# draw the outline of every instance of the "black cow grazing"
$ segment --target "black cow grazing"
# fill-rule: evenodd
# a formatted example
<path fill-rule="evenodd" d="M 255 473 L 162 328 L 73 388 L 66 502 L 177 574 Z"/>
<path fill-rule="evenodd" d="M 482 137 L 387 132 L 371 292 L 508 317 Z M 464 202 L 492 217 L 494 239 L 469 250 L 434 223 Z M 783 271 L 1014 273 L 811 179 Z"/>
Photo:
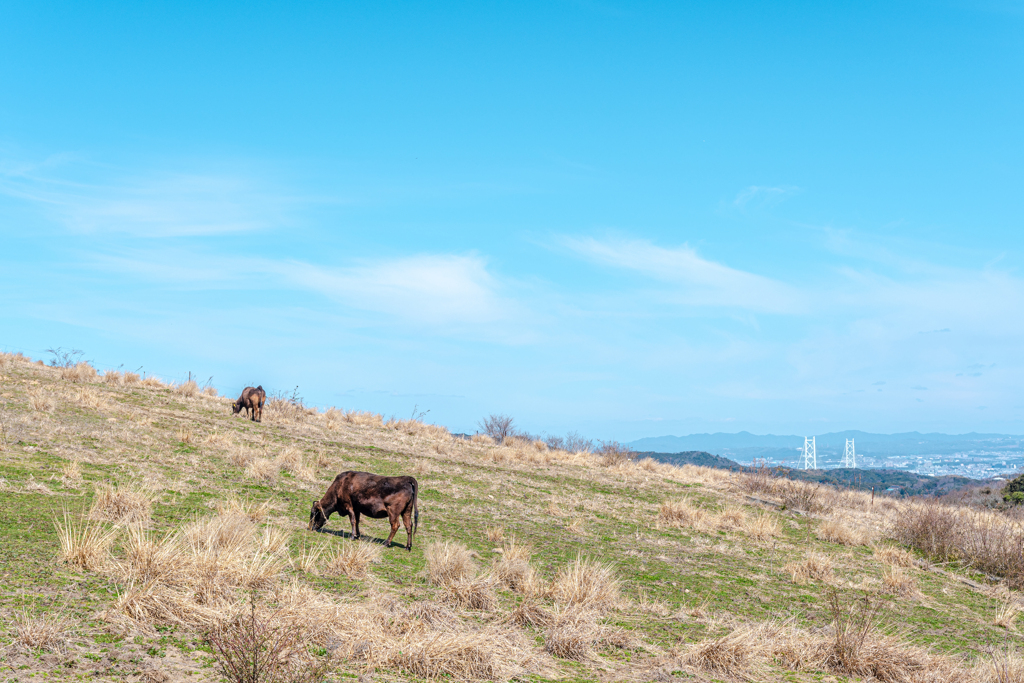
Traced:
<path fill-rule="evenodd" d="M 359 521 L 361 514 L 373 518 L 389 518 L 391 530 L 385 545 L 389 548 L 402 520 L 408 535 L 406 549 L 411 550 L 413 540 L 418 524 L 418 510 L 417 506 L 418 484 L 414 477 L 407 476 L 391 477 L 362 472 L 347 471 L 338 474 L 321 500 L 313 502 L 308 528 L 314 531 L 321 530 L 332 513 L 349 516 L 352 529 L 352 539 L 360 538 Z"/>
<path fill-rule="evenodd" d="M 266 395 L 261 385 L 257 387 L 246 387 L 238 399 L 232 405 L 233 414 L 238 414 L 242 409 L 246 409 L 246 414 L 252 421 L 261 422 L 262 414 L 262 409 L 266 399 Z"/>

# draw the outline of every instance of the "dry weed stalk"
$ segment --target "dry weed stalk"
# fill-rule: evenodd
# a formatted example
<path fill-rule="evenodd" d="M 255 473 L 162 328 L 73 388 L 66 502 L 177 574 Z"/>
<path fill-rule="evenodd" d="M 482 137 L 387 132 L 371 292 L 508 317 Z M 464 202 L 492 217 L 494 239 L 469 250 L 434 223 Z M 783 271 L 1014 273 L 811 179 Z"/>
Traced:
<path fill-rule="evenodd" d="M 705 509 L 695 505 L 687 498 L 676 501 L 666 501 L 660 506 L 659 515 L 659 521 L 674 527 L 690 527 L 698 531 L 714 530 L 717 526 L 717 519 Z"/>
<path fill-rule="evenodd" d="M 116 522 L 133 523 L 145 522 L 149 520 L 153 501 L 153 496 L 152 492 L 140 487 L 131 485 L 123 485 L 119 486 L 102 483 L 96 485 L 95 493 L 89 515 L 92 519 Z"/>
<path fill-rule="evenodd" d="M 188 446 L 191 446 L 195 444 L 195 436 L 192 428 L 188 426 L 184 426 L 177 429 L 177 438 L 179 442 Z"/>

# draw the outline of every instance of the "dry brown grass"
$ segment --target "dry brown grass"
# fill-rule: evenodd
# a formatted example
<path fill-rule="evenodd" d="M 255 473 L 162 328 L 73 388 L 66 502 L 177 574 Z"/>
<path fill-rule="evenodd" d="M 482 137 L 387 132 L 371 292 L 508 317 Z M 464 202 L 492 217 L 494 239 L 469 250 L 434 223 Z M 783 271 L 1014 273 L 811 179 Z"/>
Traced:
<path fill-rule="evenodd" d="M 759 663 L 760 646 L 757 630 L 748 626 L 742 626 L 721 637 L 693 645 L 682 659 L 685 663 L 700 670 L 732 677 L 746 678 Z"/>
<path fill-rule="evenodd" d="M 125 371 L 122 376 L 122 383 L 126 386 L 133 386 L 140 383 L 140 377 L 136 372 Z"/>
<path fill-rule="evenodd" d="M 313 574 L 319 573 L 320 563 L 320 559 L 328 548 L 327 543 L 313 546 L 304 546 L 299 552 L 298 557 L 292 559 L 292 567 L 296 570 L 304 573 Z"/>
<path fill-rule="evenodd" d="M 893 565 L 889 565 L 883 568 L 882 577 L 882 583 L 886 591 L 900 597 L 911 597 L 917 593 L 917 581 L 915 577 L 902 567 Z"/>
<path fill-rule="evenodd" d="M 493 611 L 499 606 L 496 591 L 497 580 L 492 574 L 486 573 L 482 575 L 469 578 L 460 578 L 444 585 L 441 592 L 441 599 L 454 607 L 487 611 Z"/>
<path fill-rule="evenodd" d="M 365 578 L 368 574 L 371 565 L 381 563 L 383 556 L 383 547 L 376 542 L 343 540 L 339 547 L 329 558 L 325 563 L 323 573 L 330 575 L 343 575 L 353 578 Z"/>
<path fill-rule="evenodd" d="M 201 392 L 197 383 L 193 380 L 189 380 L 175 386 L 174 389 L 175 393 L 187 398 L 194 398 L 199 396 Z"/>
<path fill-rule="evenodd" d="M 79 362 L 73 366 L 60 368 L 60 378 L 69 382 L 88 382 L 97 379 L 97 372 L 93 366 L 86 362 Z"/>
<path fill-rule="evenodd" d="M 250 521 L 255 523 L 264 520 L 268 516 L 270 509 L 270 501 L 268 500 L 258 504 L 252 501 L 244 500 L 232 495 L 226 499 L 217 503 L 215 508 L 219 515 L 226 517 L 234 515 L 240 515 L 246 517 Z"/>
<path fill-rule="evenodd" d="M 620 586 L 612 568 L 608 565 L 578 556 L 573 562 L 559 570 L 552 583 L 549 594 L 556 602 L 569 608 L 575 607 L 601 611 L 617 608 L 622 601 Z"/>
<path fill-rule="evenodd" d="M 368 426 L 381 426 L 383 422 L 382 415 L 366 411 L 361 411 L 351 410 L 345 412 L 343 418 L 345 422 L 355 425 Z"/>
<path fill-rule="evenodd" d="M 812 552 L 807 554 L 804 561 L 789 563 L 783 567 L 783 571 L 790 574 L 793 582 L 799 584 L 804 584 L 811 580 L 826 581 L 831 581 L 833 577 L 834 565 L 832 558 L 820 553 Z"/>
<path fill-rule="evenodd" d="M 492 543 L 501 543 L 504 539 L 504 528 L 500 526 L 488 526 L 485 531 L 488 541 Z"/>
<path fill-rule="evenodd" d="M 15 645 L 23 649 L 50 652 L 60 654 L 67 652 L 68 639 L 70 624 L 63 614 L 49 614 L 44 617 L 32 617 L 26 611 L 14 614 L 13 622 L 15 633 Z"/>
<path fill-rule="evenodd" d="M 441 587 L 446 586 L 457 581 L 463 581 L 472 577 L 475 573 L 476 567 L 471 554 L 466 546 L 455 542 L 444 541 L 431 543 L 426 546 L 425 553 L 427 576 L 431 584 Z"/>
<path fill-rule="evenodd" d="M 827 518 L 818 526 L 817 536 L 824 540 L 849 546 L 857 546 L 869 544 L 873 539 L 873 535 L 866 528 L 855 528 L 835 518 Z"/>
<path fill-rule="evenodd" d="M 279 465 L 275 460 L 259 457 L 253 457 L 245 466 L 245 476 L 259 481 L 271 483 L 276 480 L 279 472 Z"/>
<path fill-rule="evenodd" d="M 991 661 L 979 666 L 978 678 L 985 683 L 1024 683 L 1024 659 L 1018 651 L 1011 649 L 1003 651 L 993 651 Z"/>
<path fill-rule="evenodd" d="M 597 615 L 591 611 L 576 608 L 563 610 L 554 615 L 544 635 L 545 649 L 554 656 L 575 661 L 584 661 L 594 656 L 594 647 L 600 636 L 596 623 Z"/>
<path fill-rule="evenodd" d="M 101 569 L 107 561 L 108 551 L 116 536 L 116 529 L 107 529 L 94 521 L 80 520 L 76 522 L 72 520 L 67 510 L 63 511 L 63 519 L 53 519 L 61 549 L 60 554 L 61 559 L 71 565 L 90 571 Z"/>
<path fill-rule="evenodd" d="M 113 370 L 108 370 L 103 375 L 102 379 L 105 384 L 113 386 L 121 386 L 123 383 L 123 376 L 119 371 Z"/>
<path fill-rule="evenodd" d="M 992 624 L 1011 631 L 1016 631 L 1016 621 L 1022 610 L 1020 604 L 1014 600 L 1008 599 L 1001 604 L 993 620 Z"/>
<path fill-rule="evenodd" d="M 714 529 L 717 525 L 717 520 L 707 510 L 694 504 L 688 499 L 663 502 L 659 510 L 659 521 L 670 526 L 681 527 L 691 527 L 699 531 Z"/>
<path fill-rule="evenodd" d="M 494 445 L 495 443 L 494 439 L 487 435 L 483 434 L 474 434 L 470 439 L 471 443 L 482 445 Z"/>
<path fill-rule="evenodd" d="M 762 542 L 782 534 L 777 516 L 761 510 L 756 516 L 746 518 L 743 526 L 743 530 L 749 537 Z"/>
<path fill-rule="evenodd" d="M 297 478 L 304 481 L 312 481 L 315 477 L 313 469 L 305 464 L 302 451 L 293 446 L 288 446 L 281 451 L 275 460 L 279 468 L 290 472 Z"/>
<path fill-rule="evenodd" d="M 164 388 L 167 386 L 158 378 L 154 376 L 149 376 L 141 381 L 141 384 L 146 387 L 153 388 Z"/>
<path fill-rule="evenodd" d="M 530 599 L 525 599 L 510 611 L 508 618 L 513 623 L 523 627 L 529 627 L 533 628 L 550 626 L 553 623 L 554 617 L 552 613 L 534 600 Z"/>
<path fill-rule="evenodd" d="M 178 427 L 176 435 L 179 442 L 190 446 L 195 444 L 196 438 L 193 429 L 188 426 Z"/>
<path fill-rule="evenodd" d="M 83 480 L 80 461 L 76 460 L 72 460 L 64 463 L 61 469 L 61 482 L 63 486 L 70 488 L 76 488 L 82 484 Z"/>
<path fill-rule="evenodd" d="M 206 386 L 202 391 L 202 396 L 210 398 L 216 398 L 219 396 L 218 392 L 216 388 L 212 386 Z"/>
<path fill-rule="evenodd" d="M 32 389 L 27 392 L 29 406 L 34 410 L 40 412 L 53 412 L 56 406 L 56 398 L 48 392 L 37 389 Z"/>
<path fill-rule="evenodd" d="M 887 564 L 906 568 L 910 568 L 914 566 L 914 559 L 911 553 L 901 548 L 890 545 L 884 545 L 873 547 L 873 556 L 881 562 Z"/>
<path fill-rule="evenodd" d="M 529 562 L 532 554 L 532 546 L 518 542 L 516 538 L 512 537 L 504 545 L 502 554 L 495 565 L 494 570 L 496 578 L 511 590 L 527 596 L 538 596 L 544 592 L 544 585 L 538 573 Z"/>
<path fill-rule="evenodd" d="M 90 518 L 97 520 L 106 520 L 114 522 L 133 523 L 145 522 L 149 520 L 154 499 L 153 493 L 147 489 L 134 485 L 114 485 L 101 483 L 96 485 L 95 494 L 89 514 Z"/>

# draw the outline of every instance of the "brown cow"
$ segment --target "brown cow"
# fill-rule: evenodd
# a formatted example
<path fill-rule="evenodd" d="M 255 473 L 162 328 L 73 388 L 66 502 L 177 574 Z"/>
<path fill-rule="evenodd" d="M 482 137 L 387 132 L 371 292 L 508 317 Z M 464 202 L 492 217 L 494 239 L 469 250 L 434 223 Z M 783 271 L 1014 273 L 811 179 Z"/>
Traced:
<path fill-rule="evenodd" d="M 373 518 L 389 518 L 391 530 L 385 545 L 389 547 L 400 526 L 400 519 L 404 524 L 407 534 L 406 550 L 411 550 L 413 540 L 418 524 L 418 484 L 415 478 L 408 476 L 391 477 L 362 472 L 345 471 L 337 475 L 325 494 L 319 501 L 314 501 L 310 514 L 308 529 L 315 531 L 322 529 L 331 514 L 336 512 L 343 516 L 349 516 L 352 529 L 352 539 L 360 538 L 359 521 L 361 514 Z"/>
<path fill-rule="evenodd" d="M 252 421 L 261 422 L 262 413 L 262 409 L 265 402 L 266 395 L 261 385 L 257 387 L 246 387 L 242 392 L 238 400 L 234 402 L 232 406 L 233 414 L 238 414 L 242 409 L 246 409 L 246 414 Z"/>

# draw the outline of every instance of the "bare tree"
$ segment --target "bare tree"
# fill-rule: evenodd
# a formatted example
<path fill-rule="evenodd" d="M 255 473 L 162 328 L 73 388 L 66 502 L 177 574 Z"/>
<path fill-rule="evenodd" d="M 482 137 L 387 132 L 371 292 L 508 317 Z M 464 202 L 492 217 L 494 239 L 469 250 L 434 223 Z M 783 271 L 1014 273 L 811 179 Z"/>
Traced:
<path fill-rule="evenodd" d="M 50 363 L 51 367 L 68 368 L 74 367 L 79 361 L 84 352 L 76 349 L 65 350 L 61 347 L 47 349 L 46 352 L 54 356 Z"/>
<path fill-rule="evenodd" d="M 514 434 L 514 419 L 510 416 L 497 414 L 493 414 L 478 423 L 480 430 L 492 438 L 498 443 L 502 443 L 506 438 Z"/>
<path fill-rule="evenodd" d="M 602 456 L 606 465 L 615 465 L 630 461 L 635 461 L 638 455 L 630 448 L 615 441 L 601 441 L 596 453 Z"/>
<path fill-rule="evenodd" d="M 593 441 L 584 437 L 576 431 L 568 432 L 564 440 L 564 447 L 566 451 L 574 453 L 583 452 L 589 452 L 593 451 L 594 447 Z"/>

